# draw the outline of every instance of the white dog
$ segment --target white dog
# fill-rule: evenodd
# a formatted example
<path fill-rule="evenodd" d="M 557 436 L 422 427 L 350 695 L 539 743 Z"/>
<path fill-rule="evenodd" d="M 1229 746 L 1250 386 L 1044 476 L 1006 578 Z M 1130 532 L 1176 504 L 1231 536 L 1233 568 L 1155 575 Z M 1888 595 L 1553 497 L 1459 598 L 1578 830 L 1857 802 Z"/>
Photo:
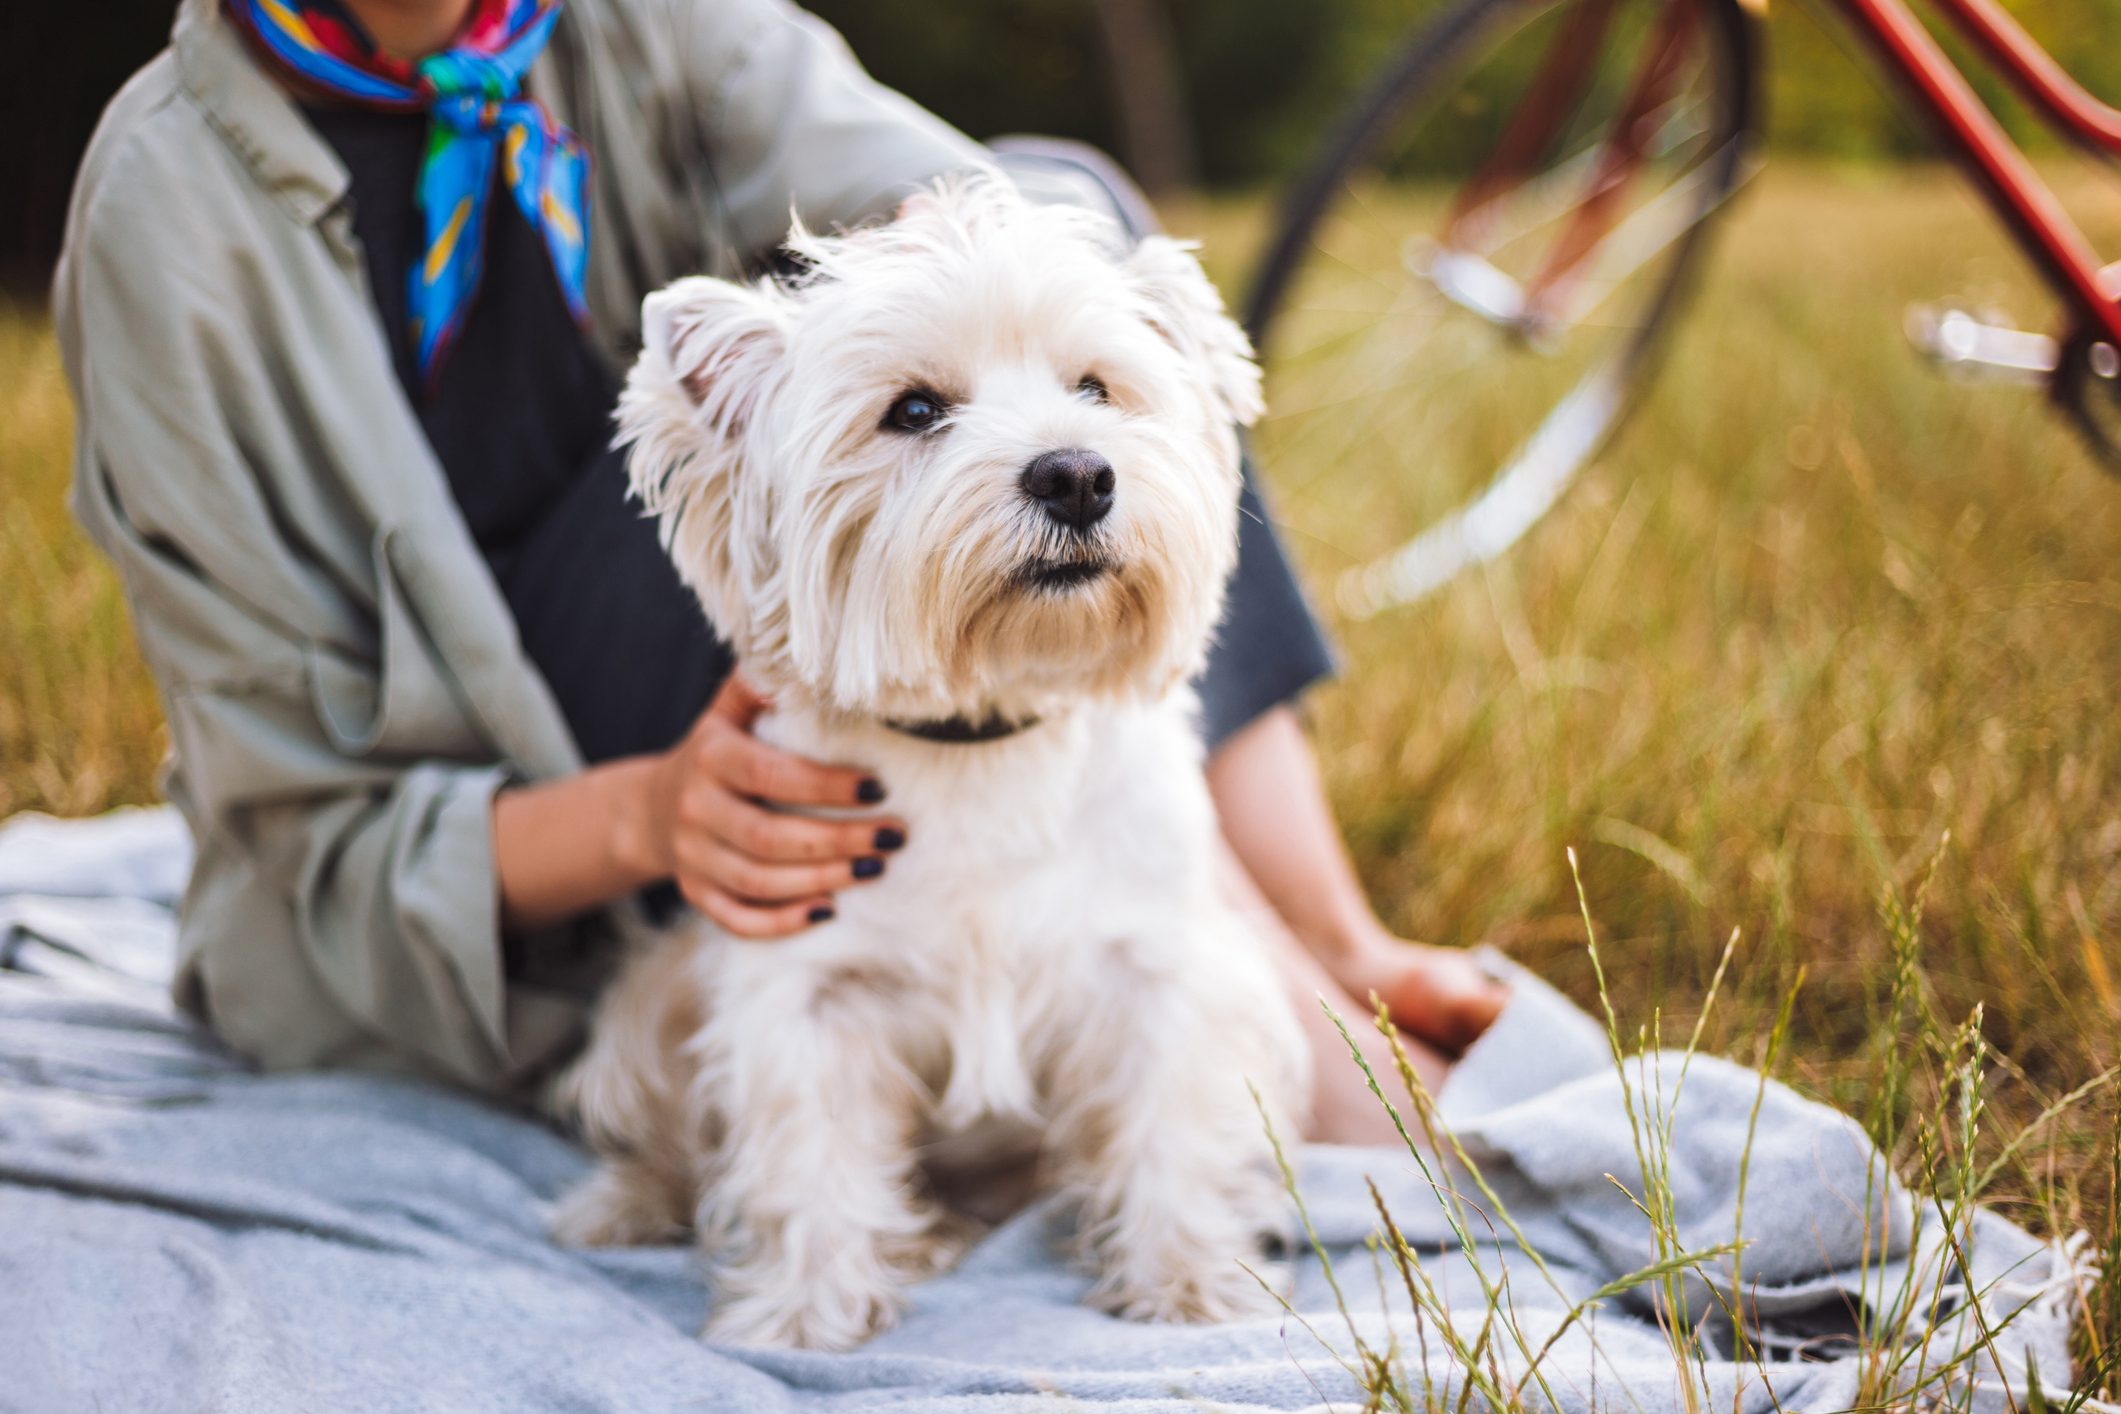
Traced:
<path fill-rule="evenodd" d="M 563 1208 L 555 1229 L 575 1242 L 645 1242 L 694 1226 L 717 1277 L 711 1336 L 743 1343 L 846 1348 L 892 1322 L 909 1283 L 950 1260 L 960 1231 L 923 1177 L 923 1159 L 953 1137 L 1007 1126 L 1036 1141 L 1039 1179 L 1068 1199 L 1098 1305 L 1136 1318 L 1217 1320 L 1257 1304 L 1260 1288 L 1240 1266 L 1285 1212 L 1250 1081 L 1283 1134 L 1296 1123 L 1308 1066 L 1294 1015 L 1262 939 L 1220 898 L 1191 692 L 1233 563 L 1239 470 L 1235 426 L 1257 415 L 1259 378 L 1247 344 L 1185 246 L 1156 237 L 1125 253 L 1106 223 L 1078 211 L 1033 207 L 995 180 L 973 180 L 916 196 L 889 225 L 791 241 L 807 271 L 790 282 L 680 281 L 645 301 L 643 349 L 620 406 L 635 488 L 704 609 L 775 704 L 760 734 L 792 751 L 875 769 L 914 828 L 886 878 L 840 896 L 836 918 L 790 941 L 745 944 L 701 929 L 630 963 L 603 1006 L 590 1050 L 565 1087 L 607 1163 Z"/>

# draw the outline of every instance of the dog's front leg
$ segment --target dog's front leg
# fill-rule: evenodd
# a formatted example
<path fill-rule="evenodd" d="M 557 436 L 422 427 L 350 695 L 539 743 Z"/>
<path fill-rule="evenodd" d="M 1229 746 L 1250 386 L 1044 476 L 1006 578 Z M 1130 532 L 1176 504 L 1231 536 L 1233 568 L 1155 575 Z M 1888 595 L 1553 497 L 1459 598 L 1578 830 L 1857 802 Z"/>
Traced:
<path fill-rule="evenodd" d="M 1090 1300 L 1108 1310 L 1138 1319 L 1214 1321 L 1264 1309 L 1272 1299 L 1240 1263 L 1258 1267 L 1263 1237 L 1284 1232 L 1289 1220 L 1263 1123 L 1247 1083 L 1257 1087 L 1278 1134 L 1292 1143 L 1306 1057 L 1285 1000 L 1240 919 L 1220 918 L 1173 925 L 1204 930 L 1196 946 L 1112 947 L 1123 982 L 1110 976 L 1086 1011 L 1096 1021 L 1071 1033 L 1055 1070 L 1056 1122 L 1049 1134 L 1049 1153 L 1078 1212 L 1082 1248 L 1100 1276 Z"/>
<path fill-rule="evenodd" d="M 845 1350 L 893 1323 L 902 1308 L 904 1286 L 917 1275 L 932 1217 L 915 1199 L 913 1141 L 919 1091 L 915 1078 L 891 1043 L 892 1020 L 877 1007 L 833 997 L 822 983 L 798 997 L 786 986 L 769 987 L 729 1008 L 729 1026 L 705 1039 L 703 1083 L 715 1088 L 726 1105 L 727 1128 L 699 1212 L 700 1239 L 716 1275 L 707 1337 L 740 1344 Z"/>

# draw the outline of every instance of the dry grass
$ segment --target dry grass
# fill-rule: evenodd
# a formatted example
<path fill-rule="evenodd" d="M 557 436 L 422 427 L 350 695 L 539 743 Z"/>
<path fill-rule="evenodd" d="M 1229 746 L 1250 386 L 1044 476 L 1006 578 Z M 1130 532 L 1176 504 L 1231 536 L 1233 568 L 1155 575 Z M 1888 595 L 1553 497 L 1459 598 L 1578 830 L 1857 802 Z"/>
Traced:
<path fill-rule="evenodd" d="M 2121 1060 L 2121 482 L 2098 470 L 2034 392 L 1951 382 L 1919 363 L 1898 331 L 1906 304 L 1945 297 L 2006 309 L 2036 328 L 2050 308 L 1949 173 L 1771 170 L 1734 215 L 1655 393 L 1601 467 L 1500 566 L 1415 607 L 1339 627 L 1348 672 L 1314 702 L 1331 790 L 1379 908 L 1409 937 L 1494 941 L 1588 1001 L 1593 986 L 1564 850 L 1578 848 L 1621 1015 L 1689 1026 L 1731 928 L 1743 936 L 1707 1048 L 1754 1059 L 1784 996 L 1803 974 L 1781 1074 L 1916 1145 L 1907 1115 L 1939 1112 L 1943 1064 L 1892 1001 L 1893 938 L 1880 897 L 1908 891 L 1949 833 L 1914 951 L 1931 1031 L 1950 1033 L 1980 1005 L 1993 1058 L 1982 1147 L 1994 1155 L 2049 1105 Z M 1358 444 L 1339 465 L 1276 459 L 1303 435 L 1270 422 L 1260 436 L 1291 542 L 1315 585 L 1396 544 L 1407 527 L 1387 510 L 1395 463 L 1421 466 L 1424 447 Z M 1985 1195 L 2039 1231 L 2089 1230 L 2114 1252 L 2115 1091 L 2104 1084 L 2042 1128 Z M 2121 246 L 2121 201 L 2080 180 L 2065 188 L 2093 233 Z M 2110 1282 L 2086 1354 L 2121 1341 L 2121 1305 Z M 1318 402 L 1300 367 L 1274 369 L 1269 402 Z M 1250 212 L 1209 211 L 1216 247 L 1245 248 Z M 1921 1071 L 1897 1089 L 1882 1082 L 1894 1064 Z"/>
<path fill-rule="evenodd" d="M 2121 1061 L 2121 525 L 2121 485 L 2097 472 L 2035 394 L 1946 382 L 1910 356 L 1897 330 L 1907 302 L 1951 295 L 2037 318 L 2047 308 L 1970 201 L 1942 172 L 1772 172 L 1737 211 L 1655 395 L 1604 465 L 1502 566 L 1414 609 L 1339 628 L 1348 672 L 1314 702 L 1332 792 L 1380 909 L 1409 936 L 1494 941 L 1587 1000 L 1593 989 L 1563 850 L 1578 847 L 1619 1013 L 1685 1032 L 1731 928 L 1743 936 L 1706 1048 L 1752 1060 L 1801 972 L 1781 1074 L 1868 1117 L 1911 1158 L 1911 1117 L 1940 1110 L 1944 1044 L 1979 1004 L 1992 1061 L 1978 1146 L 1993 1158 L 2057 1099 Z M 108 575 L 74 533 L 61 505 L 69 431 L 64 392 L 43 326 L 19 317 L 0 324 L 0 808 L 85 812 L 148 796 L 162 735 Z M 1292 545 L 1315 583 L 1396 542 L 1395 466 L 1421 467 L 1427 446 L 1372 447 L 1306 463 L 1273 422 L 1261 437 Z M 2114 1252 L 2115 1095 L 2101 1086 L 2026 1138 L 1986 1195 L 2039 1231 L 2087 1230 Z M 1910 938 L 1919 1008 L 1894 997 L 1895 929 L 1881 919 L 1881 896 L 1905 897 L 1949 831 L 1923 925 Z M 1260 213 L 1249 205 L 1194 213 L 1228 271 L 1252 248 Z M 2121 203 L 2083 181 L 2069 189 L 2109 248 L 2121 245 Z M 2083 1347 L 2095 1359 L 2121 1341 L 2121 1302 L 2109 1282 Z M 1276 368 L 1269 393 L 1300 405 L 1305 372 Z"/>
<path fill-rule="evenodd" d="M 165 748 L 161 714 L 134 647 L 121 593 L 103 561 L 74 525 L 65 503 L 71 448 L 71 409 L 57 353 L 45 324 L 15 311 L 0 298 L 0 816 L 25 808 L 80 815 L 152 797 L 155 768 Z"/>

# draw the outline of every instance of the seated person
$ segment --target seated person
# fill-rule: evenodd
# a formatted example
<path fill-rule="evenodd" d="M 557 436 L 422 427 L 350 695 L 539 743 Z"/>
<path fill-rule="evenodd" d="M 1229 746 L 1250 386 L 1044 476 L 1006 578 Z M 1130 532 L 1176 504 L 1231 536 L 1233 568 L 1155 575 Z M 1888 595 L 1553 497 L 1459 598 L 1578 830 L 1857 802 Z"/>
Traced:
<path fill-rule="evenodd" d="M 814 227 L 884 216 L 919 183 L 996 157 L 866 77 L 827 28 L 774 0 L 184 0 L 172 44 L 115 100 L 83 165 L 55 295 L 61 341 L 78 406 L 76 506 L 120 573 L 171 724 L 170 796 L 190 820 L 198 855 L 183 910 L 179 1000 L 266 1066 L 367 1065 L 426 1074 L 504 1098 L 526 1096 L 567 1060 L 623 937 L 681 898 L 742 939 L 799 934 L 919 840 L 860 764 L 802 762 L 761 744 L 747 730 L 759 707 L 625 492 L 608 420 L 644 293 L 689 272 L 735 273 L 769 259 L 793 211 Z M 1209 781 L 1231 851 L 1230 886 L 1280 920 L 1288 976 L 1321 1051 L 1342 1051 L 1311 995 L 1354 1015 L 1374 989 L 1415 1037 L 1432 1073 L 1492 1019 L 1502 994 L 1461 955 L 1393 939 L 1367 906 L 1332 821 L 1292 703 L 1330 661 L 1250 485 L 1239 561 L 1220 644 L 1202 682 Z M 1348 1141 L 1390 1138 L 1354 1066 L 1318 1065 L 1314 1136 Z M 1029 187 L 1072 187 L 1123 212 L 1145 209 L 1100 163 L 1049 146 L 1005 160 Z M 775 806 L 875 804 L 861 821 L 814 819 Z"/>

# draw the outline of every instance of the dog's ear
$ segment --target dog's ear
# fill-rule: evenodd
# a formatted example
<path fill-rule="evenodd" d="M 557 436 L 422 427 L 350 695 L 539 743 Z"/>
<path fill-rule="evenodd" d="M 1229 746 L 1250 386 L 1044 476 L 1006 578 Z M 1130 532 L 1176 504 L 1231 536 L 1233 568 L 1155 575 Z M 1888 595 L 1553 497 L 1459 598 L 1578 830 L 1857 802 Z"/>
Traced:
<path fill-rule="evenodd" d="M 766 568 L 759 560 L 765 549 L 745 534 L 763 527 L 764 515 L 747 512 L 763 506 L 767 489 L 742 473 L 744 432 L 781 373 L 792 316 L 790 298 L 769 284 L 743 285 L 705 277 L 686 278 L 648 296 L 643 305 L 643 346 L 618 405 L 618 442 L 631 445 L 628 464 L 632 491 L 648 512 L 660 517 L 661 537 L 681 575 L 694 589 L 718 631 L 741 647 L 744 642 L 749 586 Z"/>
<path fill-rule="evenodd" d="M 1231 418 L 1241 425 L 1251 425 L 1263 411 L 1260 372 L 1246 334 L 1226 312 L 1223 300 L 1193 254 L 1195 244 L 1153 234 L 1143 239 L 1124 263 L 1128 274 L 1149 305 L 1151 324 L 1181 352 L 1199 363 L 1209 384 Z"/>
<path fill-rule="evenodd" d="M 643 360 L 659 362 L 663 376 L 674 379 L 698 412 L 697 417 L 706 428 L 728 437 L 740 436 L 779 364 L 788 331 L 789 299 L 776 287 L 767 283 L 744 285 L 703 276 L 680 280 L 647 296 L 642 306 Z"/>

